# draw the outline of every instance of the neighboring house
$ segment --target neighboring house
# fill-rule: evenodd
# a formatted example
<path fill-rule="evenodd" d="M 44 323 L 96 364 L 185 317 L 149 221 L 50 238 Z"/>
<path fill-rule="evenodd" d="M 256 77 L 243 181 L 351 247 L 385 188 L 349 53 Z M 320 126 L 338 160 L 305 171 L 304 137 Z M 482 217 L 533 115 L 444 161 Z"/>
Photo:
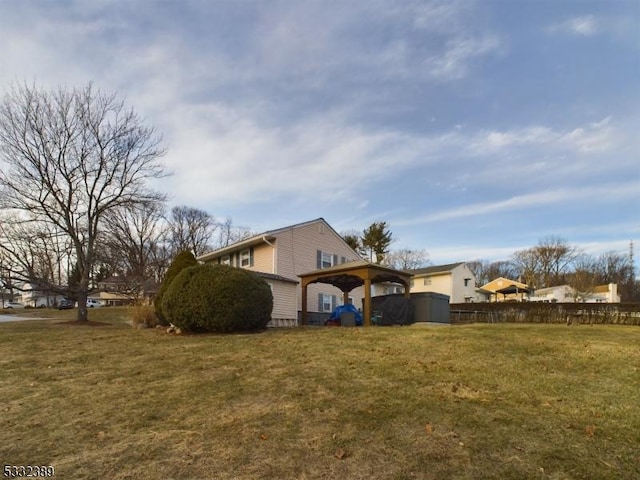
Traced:
<path fill-rule="evenodd" d="M 574 291 L 569 285 L 559 285 L 561 286 L 550 287 L 538 289 L 529 297 L 529 301 L 534 302 L 554 303 L 559 302 L 561 303 L 566 302 L 573 302 L 574 296 Z"/>
<path fill-rule="evenodd" d="M 515 301 L 529 301 L 530 288 L 525 284 L 514 280 L 512 280 L 502 277 L 500 277 L 482 286 L 480 290 L 487 292 L 489 292 L 489 302 Z"/>
<path fill-rule="evenodd" d="M 588 296 L 586 300 L 587 303 L 621 303 L 621 297 L 617 291 L 617 284 L 613 283 L 609 283 L 611 284 L 596 286 L 591 295 Z"/>
<path fill-rule="evenodd" d="M 26 306 L 37 308 L 41 308 L 45 307 L 49 308 L 57 306 L 61 300 L 66 298 L 62 295 L 53 293 L 37 285 L 26 283 L 23 287 L 21 298 L 21 302 Z"/>
<path fill-rule="evenodd" d="M 135 303 L 135 298 L 131 295 L 122 293 L 114 292 L 109 292 L 97 290 L 93 290 L 87 295 L 87 299 L 99 301 L 103 306 L 118 306 L 131 305 Z"/>
<path fill-rule="evenodd" d="M 296 325 L 301 311 L 301 288 L 297 279 L 298 275 L 320 269 L 362 259 L 322 217 L 310 221 L 268 231 L 198 257 L 199 262 L 224 264 L 247 269 L 259 273 L 272 288 L 274 303 L 272 314 L 272 325 Z M 342 291 L 330 285 L 318 283 L 309 285 L 308 290 L 310 323 L 315 323 L 328 316 L 337 306 L 342 304 Z M 362 303 L 362 286 L 351 293 L 350 301 L 359 308 Z"/>
<path fill-rule="evenodd" d="M 152 278 L 146 278 L 134 276 L 124 276 L 114 275 L 97 282 L 96 292 L 92 292 L 93 298 L 99 300 L 105 305 L 113 306 L 130 304 L 141 301 L 147 304 L 151 304 L 158 290 L 159 286 Z"/>
<path fill-rule="evenodd" d="M 553 303 L 558 302 L 571 303 L 575 302 L 594 303 L 620 303 L 621 299 L 617 291 L 617 284 L 611 283 L 610 284 L 597 286 L 587 295 L 582 299 L 576 294 L 575 289 L 568 285 L 563 285 L 545 288 L 536 290 L 534 294 L 529 297 L 529 300 L 533 302 L 540 302 Z"/>
<path fill-rule="evenodd" d="M 484 297 L 479 294 L 476 290 L 476 284 L 475 276 L 465 262 L 428 267 L 409 271 L 413 276 L 410 293 L 431 292 L 443 294 L 450 297 L 450 303 L 467 303 L 483 301 Z"/>

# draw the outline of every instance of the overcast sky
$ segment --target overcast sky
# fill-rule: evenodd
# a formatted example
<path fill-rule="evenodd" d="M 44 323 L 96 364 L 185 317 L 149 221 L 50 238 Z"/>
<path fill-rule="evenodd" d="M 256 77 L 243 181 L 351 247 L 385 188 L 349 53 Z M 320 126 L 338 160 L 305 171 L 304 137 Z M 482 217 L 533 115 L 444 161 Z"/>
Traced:
<path fill-rule="evenodd" d="M 82 86 L 91 81 L 104 92 L 117 92 L 164 137 L 166 168 L 174 174 L 157 185 L 176 203 L 200 208 L 217 217 L 232 217 L 234 223 L 260 232 L 323 216 L 337 231 L 361 230 L 374 221 L 387 221 L 396 239 L 393 248 L 425 249 L 434 264 L 477 259 L 502 259 L 549 236 L 559 236 L 592 254 L 610 250 L 626 253 L 633 238 L 640 258 L 640 1 L 529 0 L 471 1 L 216 1 L 0 0 L 0 92 L 25 81 L 41 87 Z"/>

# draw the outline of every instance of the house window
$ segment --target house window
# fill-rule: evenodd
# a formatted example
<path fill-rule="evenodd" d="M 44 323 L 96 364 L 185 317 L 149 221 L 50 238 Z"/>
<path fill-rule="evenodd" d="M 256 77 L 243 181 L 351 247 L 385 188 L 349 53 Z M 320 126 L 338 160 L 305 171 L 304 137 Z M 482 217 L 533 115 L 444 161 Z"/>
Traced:
<path fill-rule="evenodd" d="M 469 286 L 469 282 L 472 280 L 469 278 L 465 278 L 464 281 L 464 286 L 467 287 Z"/>
<path fill-rule="evenodd" d="M 425 278 L 424 281 L 424 285 L 427 286 L 427 285 L 431 285 L 431 279 L 429 278 Z"/>
<path fill-rule="evenodd" d="M 389 286 L 385 288 L 385 293 L 388 294 L 400 294 L 404 293 L 404 291 L 403 287 L 399 286 Z"/>
<path fill-rule="evenodd" d="M 329 268 L 338 264 L 338 256 L 324 251 L 317 250 L 317 268 L 320 269 Z"/>
<path fill-rule="evenodd" d="M 253 253 L 252 249 L 247 249 L 240 252 L 240 266 L 244 268 L 253 266 Z"/>
<path fill-rule="evenodd" d="M 319 306 L 318 310 L 321 312 L 332 312 L 336 305 L 336 300 L 337 300 L 335 295 L 325 294 L 320 293 L 319 296 Z"/>
<path fill-rule="evenodd" d="M 231 259 L 230 255 L 226 255 L 221 258 L 220 263 L 223 265 L 231 265 Z"/>

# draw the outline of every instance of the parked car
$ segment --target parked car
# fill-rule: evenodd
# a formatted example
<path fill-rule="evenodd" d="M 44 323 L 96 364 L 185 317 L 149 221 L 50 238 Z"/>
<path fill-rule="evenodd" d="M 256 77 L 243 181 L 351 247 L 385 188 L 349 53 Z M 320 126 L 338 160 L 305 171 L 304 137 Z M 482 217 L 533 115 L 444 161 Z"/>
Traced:
<path fill-rule="evenodd" d="M 74 308 L 74 302 L 71 302 L 73 301 L 66 299 L 64 299 L 60 301 L 57 308 L 59 309 L 57 310 L 70 309 Z"/>
<path fill-rule="evenodd" d="M 87 307 L 90 308 L 95 308 L 102 307 L 102 303 L 98 300 L 92 299 L 87 299 Z"/>
<path fill-rule="evenodd" d="M 4 302 L 4 304 L 3 308 L 8 309 L 21 309 L 25 308 L 25 305 L 19 302 L 7 301 L 8 302 Z"/>

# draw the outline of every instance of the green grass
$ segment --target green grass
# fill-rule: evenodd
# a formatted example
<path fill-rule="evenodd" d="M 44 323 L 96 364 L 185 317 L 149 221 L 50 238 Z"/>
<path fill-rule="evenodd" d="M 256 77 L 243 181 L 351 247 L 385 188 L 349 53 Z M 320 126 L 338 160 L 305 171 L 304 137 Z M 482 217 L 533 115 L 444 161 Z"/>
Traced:
<path fill-rule="evenodd" d="M 0 458 L 5 465 L 55 465 L 57 478 L 166 479 L 218 478 L 541 479 L 640 479 L 640 328 L 619 326 L 500 325 L 472 325 L 451 327 L 305 328 L 239 335 L 171 336 L 156 330 L 135 330 L 125 323 L 131 313 L 128 309 L 106 308 L 90 312 L 91 320 L 109 323 L 103 326 L 89 327 L 60 324 L 61 320 L 74 319 L 74 311 L 44 311 L 55 319 L 0 324 Z"/>

